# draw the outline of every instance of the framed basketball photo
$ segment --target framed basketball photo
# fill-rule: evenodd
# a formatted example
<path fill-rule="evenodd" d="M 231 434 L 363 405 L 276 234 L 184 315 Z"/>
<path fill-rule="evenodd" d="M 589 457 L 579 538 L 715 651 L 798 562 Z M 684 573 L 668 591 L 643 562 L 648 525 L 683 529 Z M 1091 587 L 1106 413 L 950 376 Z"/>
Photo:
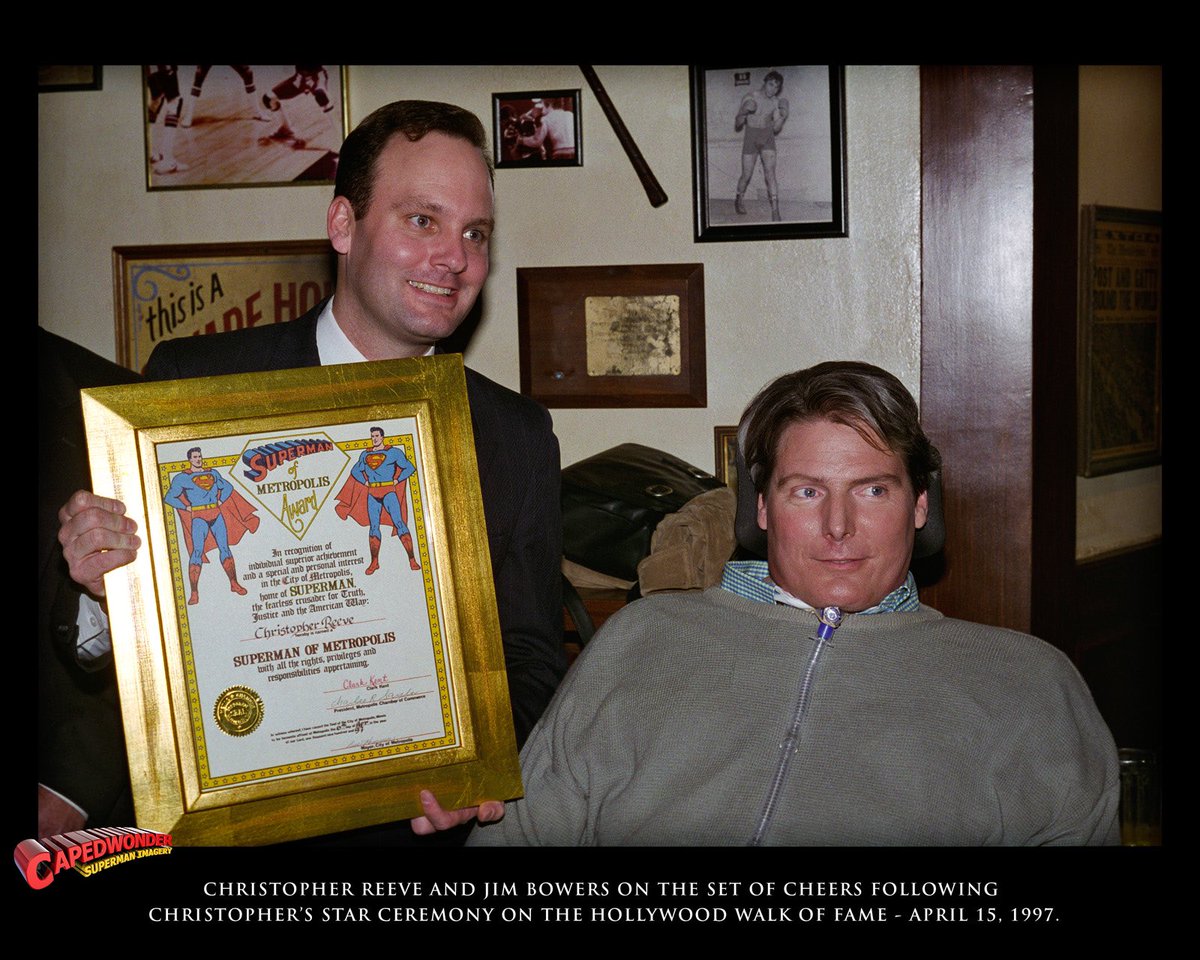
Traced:
<path fill-rule="evenodd" d="M 143 79 L 146 177 L 148 190 L 300 184 L 329 184 L 334 181 L 341 144 L 349 130 L 345 66 L 334 65 L 151 65 L 143 67 Z"/>

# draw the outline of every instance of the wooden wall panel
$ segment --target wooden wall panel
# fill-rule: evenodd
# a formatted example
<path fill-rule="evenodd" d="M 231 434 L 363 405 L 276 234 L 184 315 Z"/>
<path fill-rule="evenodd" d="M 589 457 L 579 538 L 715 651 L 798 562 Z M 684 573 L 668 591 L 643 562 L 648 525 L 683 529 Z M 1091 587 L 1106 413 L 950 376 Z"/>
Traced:
<path fill-rule="evenodd" d="M 1075 653 L 1075 368 L 1078 208 L 1078 73 L 1075 67 L 938 67 L 922 68 L 923 297 L 922 318 L 922 404 L 925 427 L 944 453 L 948 543 L 940 581 L 922 594 L 948 614 L 1036 633 L 1070 653 Z"/>
<path fill-rule="evenodd" d="M 1033 485 L 1030 631 L 1076 657 L 1079 641 L 1076 612 L 1076 398 L 1079 204 L 1078 199 L 1079 83 L 1077 66 L 1035 67 L 1034 159 L 1033 366 Z"/>
<path fill-rule="evenodd" d="M 923 589 L 923 599 L 948 615 L 1029 631 L 1032 515 L 1032 372 L 1034 141 L 1032 67 L 922 67 L 922 415 L 926 430 L 943 453 L 947 540 L 942 577 L 934 587 Z"/>

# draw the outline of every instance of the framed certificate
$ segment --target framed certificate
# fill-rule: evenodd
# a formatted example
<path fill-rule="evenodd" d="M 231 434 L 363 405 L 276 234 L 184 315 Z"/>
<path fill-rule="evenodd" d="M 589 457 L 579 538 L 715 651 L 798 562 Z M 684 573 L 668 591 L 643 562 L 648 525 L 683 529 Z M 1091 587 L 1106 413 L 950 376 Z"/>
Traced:
<path fill-rule="evenodd" d="M 703 264 L 687 263 L 530 268 L 517 269 L 519 343 L 521 392 L 549 407 L 702 407 L 707 404 Z"/>
<path fill-rule="evenodd" d="M 520 795 L 521 787 L 461 357 L 456 355 L 85 390 L 83 399 L 95 493 L 123 500 L 144 541 L 135 561 L 105 577 L 138 826 L 170 833 L 177 844 L 269 843 L 420 815 L 419 789 L 431 788 L 447 809 Z"/>

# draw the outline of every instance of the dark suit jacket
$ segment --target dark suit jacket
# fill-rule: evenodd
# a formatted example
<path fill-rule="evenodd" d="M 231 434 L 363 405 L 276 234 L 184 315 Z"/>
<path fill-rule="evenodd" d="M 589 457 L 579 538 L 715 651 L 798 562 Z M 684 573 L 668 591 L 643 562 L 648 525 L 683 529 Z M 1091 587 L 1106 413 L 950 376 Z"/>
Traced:
<path fill-rule="evenodd" d="M 548 412 L 536 403 L 467 368 L 466 379 L 497 600 L 517 739 L 522 744 L 548 703 L 567 667 L 562 645 L 560 475 L 559 451 Z M 154 350 L 147 368 L 147 379 L 156 380 L 263 371 L 320 365 L 315 332 L 323 302 L 298 320 L 214 336 L 191 337 L 163 342 Z"/>
<path fill-rule="evenodd" d="M 38 530 L 39 608 L 38 635 L 38 780 L 86 809 L 90 826 L 129 826 L 134 822 L 122 724 L 111 660 L 96 672 L 81 669 L 74 654 L 80 588 L 71 580 L 58 540 L 58 510 L 74 491 L 91 487 L 79 392 L 81 388 L 139 381 L 134 373 L 38 327 L 38 427 L 39 431 Z"/>

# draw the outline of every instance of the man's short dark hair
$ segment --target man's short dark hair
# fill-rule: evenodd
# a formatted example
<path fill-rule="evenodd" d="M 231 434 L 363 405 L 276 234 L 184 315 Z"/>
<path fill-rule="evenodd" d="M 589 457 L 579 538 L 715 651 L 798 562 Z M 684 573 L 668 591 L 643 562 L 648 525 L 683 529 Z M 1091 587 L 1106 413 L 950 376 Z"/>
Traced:
<path fill-rule="evenodd" d="M 373 434 L 377 433 L 383 436 L 384 432 L 383 428 L 379 426 L 372 426 L 369 430 L 369 434 Z"/>
<path fill-rule="evenodd" d="M 739 442 L 757 492 L 764 493 L 774 471 L 779 444 L 786 427 L 794 423 L 825 420 L 853 427 L 872 447 L 894 453 L 904 461 L 915 495 L 928 490 L 930 474 L 941 468 L 940 454 L 921 428 L 916 401 L 897 377 L 874 365 L 852 361 L 832 361 L 782 376 L 763 388 L 744 411 L 739 428 Z"/>
<path fill-rule="evenodd" d="M 338 162 L 334 196 L 345 196 L 350 202 L 355 215 L 360 218 L 366 215 L 372 198 L 378 157 L 393 137 L 400 133 L 414 143 L 433 131 L 466 141 L 479 149 L 490 177 L 494 179 L 486 134 L 482 123 L 473 113 L 455 105 L 431 101 L 403 100 L 388 104 L 376 110 L 358 124 L 343 143 Z"/>
<path fill-rule="evenodd" d="M 186 456 L 189 461 L 193 453 L 202 453 L 201 447 L 196 446 L 191 448 L 187 452 Z"/>

